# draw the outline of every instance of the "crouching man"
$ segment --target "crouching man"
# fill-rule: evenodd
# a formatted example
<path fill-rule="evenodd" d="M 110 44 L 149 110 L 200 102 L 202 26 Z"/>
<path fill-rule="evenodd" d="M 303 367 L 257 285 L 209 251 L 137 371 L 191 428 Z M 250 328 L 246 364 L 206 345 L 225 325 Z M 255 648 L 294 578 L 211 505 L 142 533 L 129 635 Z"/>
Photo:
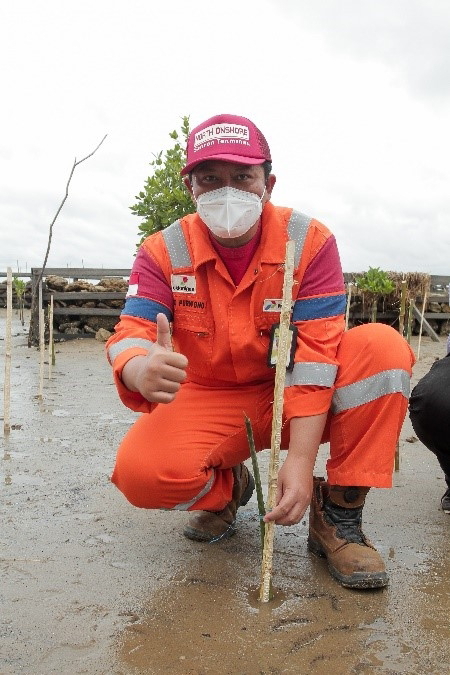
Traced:
<path fill-rule="evenodd" d="M 188 139 L 187 162 L 182 174 L 197 210 L 143 241 L 134 263 L 126 303 L 107 350 L 119 394 L 126 407 L 143 413 L 120 443 L 112 481 L 137 508 L 186 510 L 192 514 L 183 534 L 192 540 L 216 542 L 235 534 L 237 509 L 249 500 L 254 488 L 253 478 L 243 463 L 249 456 L 243 412 L 251 419 L 257 450 L 270 447 L 274 370 L 270 363 L 273 329 L 280 316 L 286 241 L 295 240 L 295 262 L 292 319 L 296 341 L 285 387 L 282 445 L 289 453 L 279 473 L 277 505 L 264 519 L 285 526 L 297 524 L 311 503 L 309 549 L 326 560 L 334 579 L 348 587 L 377 589 L 388 582 L 384 562 L 361 529 L 364 500 L 370 487 L 391 487 L 395 447 L 406 412 L 413 355 L 408 345 L 393 328 L 379 324 L 356 327 L 344 333 L 345 289 L 335 237 L 322 223 L 292 208 L 274 206 L 271 199 L 275 183 L 269 147 L 262 133 L 250 120 L 234 115 L 217 115 L 193 129 Z M 329 440 L 331 445 L 326 478 L 312 478 L 319 444 Z"/>

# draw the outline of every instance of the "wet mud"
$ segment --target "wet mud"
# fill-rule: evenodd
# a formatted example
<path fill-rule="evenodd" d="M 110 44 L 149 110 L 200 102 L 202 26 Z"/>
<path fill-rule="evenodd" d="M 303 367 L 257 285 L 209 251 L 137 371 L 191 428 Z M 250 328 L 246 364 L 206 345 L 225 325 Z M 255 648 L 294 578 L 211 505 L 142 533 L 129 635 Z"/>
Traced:
<path fill-rule="evenodd" d="M 0 465 L 0 571 L 0 674 L 127 674 L 146 673 L 237 675 L 300 673 L 344 675 L 364 673 L 442 675 L 450 671 L 450 519 L 438 507 L 445 483 L 435 458 L 416 440 L 409 420 L 405 421 L 400 444 L 400 471 L 394 474 L 394 490 L 371 490 L 364 511 L 365 530 L 384 557 L 391 580 L 387 590 L 353 591 L 340 587 L 327 573 L 326 562 L 307 552 L 307 523 L 276 530 L 274 561 L 275 601 L 265 606 L 256 601 L 260 570 L 260 545 L 256 497 L 239 511 L 237 535 L 216 545 L 192 542 L 181 535 L 187 514 L 146 511 L 132 508 L 109 481 L 118 443 L 136 416 L 118 401 L 101 345 L 94 340 L 79 340 L 58 344 L 52 381 L 45 381 L 43 402 L 38 400 L 39 360 L 37 351 L 26 347 L 26 335 L 15 316 L 12 372 L 11 433 L 1 440 Z M 445 352 L 444 338 L 439 345 L 424 337 L 414 382 Z M 4 355 L 4 313 L 0 315 L 0 355 Z M 324 472 L 326 448 L 321 449 L 315 473 Z M 267 453 L 260 453 L 261 474 L 266 475 Z M 4 366 L 1 362 L 0 381 L 2 393 Z"/>

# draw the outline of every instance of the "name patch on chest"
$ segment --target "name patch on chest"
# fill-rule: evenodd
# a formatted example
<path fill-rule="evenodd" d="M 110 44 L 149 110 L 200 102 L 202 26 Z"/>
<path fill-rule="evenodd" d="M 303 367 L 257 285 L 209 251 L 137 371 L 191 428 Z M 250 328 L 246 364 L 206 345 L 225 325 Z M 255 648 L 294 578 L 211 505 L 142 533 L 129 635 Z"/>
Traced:
<path fill-rule="evenodd" d="M 282 299 L 277 299 L 272 298 L 263 300 L 263 312 L 281 312 L 282 303 Z M 295 303 L 292 300 L 291 307 L 291 311 Z"/>
<path fill-rule="evenodd" d="M 203 310 L 206 306 L 206 302 L 202 300 L 195 300 L 187 299 L 181 298 L 183 299 L 178 299 L 177 307 L 178 306 L 179 307 L 197 309 Z"/>
<path fill-rule="evenodd" d="M 194 275 L 177 275 L 171 274 L 171 285 L 172 291 L 177 293 L 196 294 L 196 279 Z"/>

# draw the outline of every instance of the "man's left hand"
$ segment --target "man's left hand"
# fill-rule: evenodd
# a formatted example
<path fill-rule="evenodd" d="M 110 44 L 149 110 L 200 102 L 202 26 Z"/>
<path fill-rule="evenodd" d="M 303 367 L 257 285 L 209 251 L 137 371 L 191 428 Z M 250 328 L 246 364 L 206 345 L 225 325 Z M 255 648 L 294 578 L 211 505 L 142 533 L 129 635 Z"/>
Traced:
<path fill-rule="evenodd" d="M 267 513 L 264 518 L 264 522 L 274 521 L 277 525 L 293 525 L 298 523 L 301 519 L 309 505 L 311 500 L 313 485 L 313 477 L 311 468 L 309 463 L 300 461 L 296 457 L 288 455 L 278 475 L 278 481 L 276 501 L 276 505 L 273 510 Z"/>

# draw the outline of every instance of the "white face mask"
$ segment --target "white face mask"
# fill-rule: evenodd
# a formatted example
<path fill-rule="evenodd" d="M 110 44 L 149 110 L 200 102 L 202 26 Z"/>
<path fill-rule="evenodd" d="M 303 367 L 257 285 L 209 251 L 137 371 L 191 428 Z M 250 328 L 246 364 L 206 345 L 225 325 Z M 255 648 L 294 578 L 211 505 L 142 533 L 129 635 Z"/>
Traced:
<path fill-rule="evenodd" d="M 236 238 L 246 233 L 258 220 L 262 212 L 262 200 L 265 193 L 265 188 L 262 196 L 230 187 L 224 187 L 202 194 L 196 199 L 197 207 L 197 213 L 213 234 L 221 238 Z"/>

